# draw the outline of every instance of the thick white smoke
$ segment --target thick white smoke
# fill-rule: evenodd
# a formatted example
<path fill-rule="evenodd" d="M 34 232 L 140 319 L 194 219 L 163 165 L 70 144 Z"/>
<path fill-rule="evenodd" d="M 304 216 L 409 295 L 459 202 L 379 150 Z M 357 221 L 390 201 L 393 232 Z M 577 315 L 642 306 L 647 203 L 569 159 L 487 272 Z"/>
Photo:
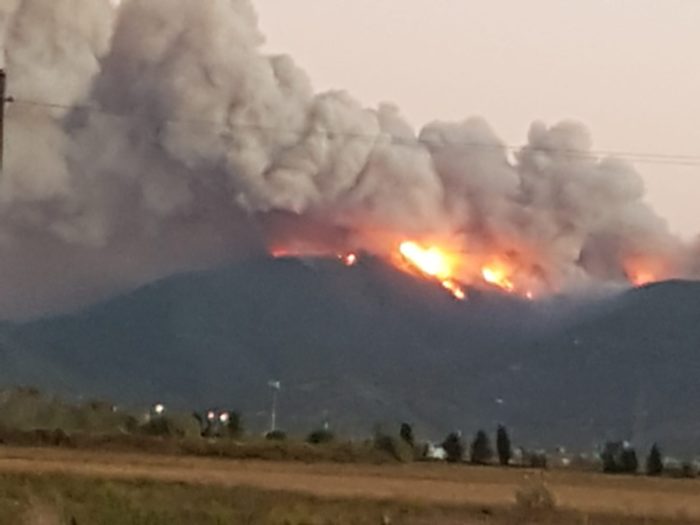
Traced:
<path fill-rule="evenodd" d="M 73 305 L 180 270 L 204 267 L 259 249 L 280 236 L 321 236 L 319 228 L 356 247 L 376 250 L 386 236 L 431 236 L 448 239 L 476 261 L 498 254 L 509 259 L 534 286 L 559 288 L 587 282 L 621 279 L 630 264 L 644 265 L 646 271 L 663 276 L 684 272 L 686 248 L 670 235 L 664 222 L 643 202 L 643 182 L 631 165 L 590 156 L 591 139 L 582 125 L 566 122 L 550 128 L 538 122 L 532 126 L 528 145 L 512 157 L 487 123 L 477 118 L 454 123 L 431 123 L 417 135 L 394 106 L 366 109 L 344 92 L 315 94 L 306 75 L 286 56 L 265 56 L 254 10 L 247 0 L 0 0 L 0 19 L 11 95 L 18 101 L 8 105 L 6 163 L 0 184 L 0 316 L 21 316 Z"/>

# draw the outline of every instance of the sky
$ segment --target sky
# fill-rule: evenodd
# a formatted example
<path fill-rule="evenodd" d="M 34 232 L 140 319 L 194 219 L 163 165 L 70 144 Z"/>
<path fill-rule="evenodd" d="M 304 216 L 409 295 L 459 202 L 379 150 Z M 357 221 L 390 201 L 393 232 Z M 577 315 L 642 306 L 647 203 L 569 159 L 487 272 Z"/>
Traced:
<path fill-rule="evenodd" d="M 564 119 L 580 120 L 592 131 L 595 150 L 697 156 L 692 166 L 636 163 L 648 189 L 648 200 L 669 223 L 672 230 L 688 238 L 700 232 L 700 0 L 255 0 L 269 52 L 290 54 L 308 73 L 318 90 L 345 89 L 369 107 L 385 101 L 396 104 L 416 127 L 433 120 L 459 120 L 476 115 L 483 116 L 508 144 L 524 144 L 530 124 L 537 119 L 552 124 Z"/>

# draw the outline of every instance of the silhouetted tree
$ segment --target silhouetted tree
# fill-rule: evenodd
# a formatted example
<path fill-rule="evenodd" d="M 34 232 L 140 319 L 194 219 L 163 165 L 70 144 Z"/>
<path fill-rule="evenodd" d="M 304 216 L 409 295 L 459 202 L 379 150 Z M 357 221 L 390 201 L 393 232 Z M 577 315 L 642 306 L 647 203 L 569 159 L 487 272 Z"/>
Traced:
<path fill-rule="evenodd" d="M 412 426 L 408 423 L 401 423 L 400 432 L 400 438 L 412 447 L 415 445 L 415 440 Z"/>
<path fill-rule="evenodd" d="M 603 463 L 603 470 L 607 473 L 636 473 L 638 469 L 638 461 L 636 451 L 628 443 L 620 442 L 607 442 L 601 455 L 601 459 Z"/>
<path fill-rule="evenodd" d="M 663 464 L 662 455 L 660 450 L 657 444 L 654 444 L 651 449 L 647 458 L 646 467 L 646 471 L 647 475 L 652 476 L 660 476 L 663 472 Z"/>
<path fill-rule="evenodd" d="M 488 436 L 483 430 L 479 430 L 476 435 L 471 445 L 470 454 L 470 460 L 472 464 L 485 465 L 490 463 L 494 455 Z"/>
<path fill-rule="evenodd" d="M 511 460 L 512 454 L 511 440 L 506 429 L 503 425 L 499 425 L 497 431 L 497 451 L 500 465 L 507 466 Z"/>
<path fill-rule="evenodd" d="M 637 472 L 639 467 L 637 455 L 635 449 L 631 447 L 626 447 L 622 454 L 622 472 L 632 474 Z"/>
<path fill-rule="evenodd" d="M 454 432 L 449 434 L 443 442 L 442 446 L 447 455 L 447 461 L 453 463 L 459 462 L 463 460 L 465 448 L 460 434 Z"/>

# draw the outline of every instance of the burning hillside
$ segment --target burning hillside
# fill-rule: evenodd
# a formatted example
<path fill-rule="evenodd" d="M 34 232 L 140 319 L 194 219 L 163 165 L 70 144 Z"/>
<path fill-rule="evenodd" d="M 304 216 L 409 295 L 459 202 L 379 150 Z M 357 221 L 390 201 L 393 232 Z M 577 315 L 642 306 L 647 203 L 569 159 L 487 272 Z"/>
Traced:
<path fill-rule="evenodd" d="M 477 273 L 469 273 L 476 267 L 473 263 L 469 264 L 469 255 L 444 249 L 434 245 L 423 245 L 414 241 L 403 241 L 384 259 L 395 267 L 416 277 L 434 282 L 442 287 L 456 299 L 461 301 L 466 300 L 468 295 L 466 285 L 479 287 L 488 286 L 497 288 L 504 292 L 520 295 L 529 299 L 535 298 L 532 290 L 519 287 L 510 279 L 514 272 L 505 264 L 495 259 L 482 266 Z M 331 254 L 319 249 L 297 247 L 293 248 L 276 248 L 271 251 L 271 255 L 276 258 L 300 257 L 335 257 L 347 267 L 355 266 L 362 255 L 354 252 Z"/>
<path fill-rule="evenodd" d="M 360 252 L 375 254 L 418 276 L 435 280 L 461 300 L 468 285 L 488 283 L 508 292 L 534 297 L 558 291 L 627 280 L 635 283 L 693 274 L 691 248 L 670 233 L 664 221 L 645 203 L 642 179 L 629 163 L 595 155 L 589 133 L 581 123 L 532 124 L 525 145 L 514 153 L 481 117 L 430 123 L 416 131 L 393 105 L 365 108 L 344 91 L 316 93 L 305 73 L 288 56 L 265 55 L 253 5 L 249 0 L 17 0 L 0 3 L 0 20 L 12 103 L 7 112 L 7 157 L 0 185 L 0 289 L 0 314 L 20 316 L 70 307 L 179 271 L 211 267 L 229 260 L 261 253 L 341 254 L 351 266 Z"/>

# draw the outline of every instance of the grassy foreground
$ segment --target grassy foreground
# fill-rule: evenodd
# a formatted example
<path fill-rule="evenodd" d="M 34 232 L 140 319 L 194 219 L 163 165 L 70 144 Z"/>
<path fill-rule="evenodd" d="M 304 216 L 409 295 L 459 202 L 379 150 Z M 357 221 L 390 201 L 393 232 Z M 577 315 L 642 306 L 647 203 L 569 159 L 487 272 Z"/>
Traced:
<path fill-rule="evenodd" d="M 291 493 L 269 492 L 254 489 L 201 486 L 162 482 L 110 481 L 60 475 L 0 475 L 0 525 L 184 525 L 235 524 L 258 525 L 381 525 L 396 524 L 419 525 L 468 525 L 477 524 L 510 525 L 522 524 L 581 525 L 659 525 L 663 523 L 691 524 L 683 519 L 659 521 L 621 516 L 591 516 L 553 510 L 536 510 L 516 504 L 511 508 L 488 508 L 442 507 L 433 505 L 368 501 L 360 499 L 346 500 L 318 499 Z"/>

